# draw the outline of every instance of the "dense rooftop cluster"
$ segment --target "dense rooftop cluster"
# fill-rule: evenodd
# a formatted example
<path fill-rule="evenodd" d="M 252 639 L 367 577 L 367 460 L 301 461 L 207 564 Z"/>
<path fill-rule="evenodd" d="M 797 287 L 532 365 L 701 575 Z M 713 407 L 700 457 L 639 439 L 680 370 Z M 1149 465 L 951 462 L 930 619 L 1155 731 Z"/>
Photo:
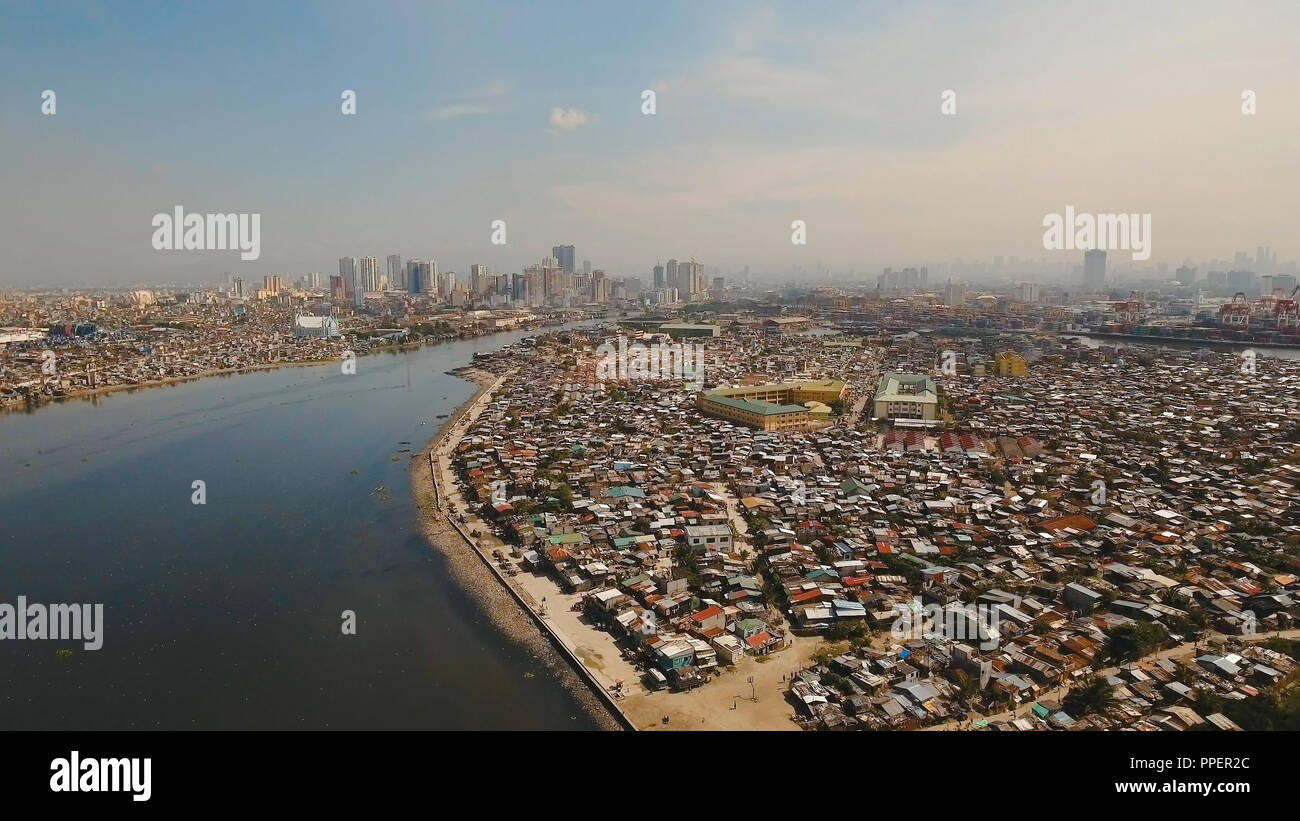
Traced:
<path fill-rule="evenodd" d="M 744 324 L 706 342 L 706 387 L 788 379 L 843 379 L 851 391 L 832 426 L 801 432 L 760 432 L 699 414 L 688 386 L 679 381 L 602 381 L 591 377 L 590 353 L 610 331 L 558 334 L 482 357 L 477 366 L 508 375 L 496 399 L 460 444 L 456 465 L 469 491 L 530 570 L 550 574 L 563 589 L 585 592 L 585 607 L 643 666 L 688 689 L 740 655 L 778 651 L 788 635 L 820 635 L 832 643 L 815 666 L 793 680 L 788 698 L 808 726 L 919 727 L 1034 705 L 1027 715 L 991 721 L 1009 727 L 1191 726 L 1206 720 L 1231 725 L 1221 703 L 1249 697 L 1291 673 L 1294 651 L 1240 643 L 1252 634 L 1291 629 L 1300 613 L 1300 519 L 1295 501 L 1300 462 L 1300 362 L 1261 357 L 1246 370 L 1238 355 L 1087 347 L 1049 337 L 900 335 L 881 342 L 820 334 L 764 333 Z M 941 418 L 928 429 L 897 429 L 862 412 L 882 371 L 931 375 L 940 387 Z M 995 376 L 989 362 L 1015 349 L 1027 364 L 1024 376 Z M 1192 653 L 1196 640 L 1226 642 L 1217 652 Z M 905 613 L 917 628 L 899 631 Z"/>
<path fill-rule="evenodd" d="M 303 299 L 235 301 L 212 293 L 188 293 L 158 297 L 151 292 L 94 294 L 0 295 L 0 405 L 34 403 L 96 390 L 133 386 L 227 371 L 340 359 L 347 350 L 360 357 L 381 347 L 417 339 L 430 341 L 482 334 L 523 325 L 512 312 L 445 311 L 435 315 L 346 316 L 342 335 L 334 338 L 299 338 L 293 334 L 295 315 L 310 309 Z M 539 325 L 543 318 L 527 314 L 529 321 Z"/>

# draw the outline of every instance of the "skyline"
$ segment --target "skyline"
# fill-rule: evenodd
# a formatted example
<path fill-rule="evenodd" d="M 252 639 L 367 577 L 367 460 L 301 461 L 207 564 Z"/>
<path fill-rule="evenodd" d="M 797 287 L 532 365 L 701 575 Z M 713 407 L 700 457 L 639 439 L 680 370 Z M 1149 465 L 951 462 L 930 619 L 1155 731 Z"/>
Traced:
<path fill-rule="evenodd" d="M 1071 252 L 1042 249 L 1043 216 L 1066 208 L 1153 214 L 1152 263 L 1179 264 L 1283 242 L 1290 226 L 1284 197 L 1300 178 L 1287 138 L 1296 131 L 1296 59 L 1285 43 L 1300 10 L 1266 2 L 1228 27 L 1214 10 L 1162 3 L 1137 10 L 1109 3 L 1070 23 L 1027 3 L 976 12 L 951 4 L 897 8 L 835 4 L 808 20 L 793 5 L 666 5 L 631 26 L 616 11 L 585 3 L 554 9 L 396 5 L 363 12 L 340 5 L 257 8 L 257 28 L 203 9 L 135 8 L 106 14 L 93 3 L 55 12 L 24 3 L 0 38 L 6 76 L 0 182 L 11 193 L 0 212 L 0 238 L 7 250 L 0 287 L 163 281 L 183 282 L 331 270 L 341 254 L 367 253 L 437 259 L 444 269 L 465 272 L 475 263 L 517 272 L 563 242 L 614 276 L 643 275 L 668 253 L 728 269 L 853 269 L 865 277 L 885 266 L 1000 256 L 1079 264 Z M 262 214 L 262 254 L 247 262 L 232 252 L 177 253 L 153 250 L 151 217 L 181 205 L 188 211 Z M 791 221 L 806 221 L 808 245 L 791 245 Z M 1258 114 L 1241 114 L 1242 89 L 1257 94 Z M 507 244 L 491 244 L 491 222 L 507 222 Z M 341 114 L 340 94 L 355 90 L 357 115 Z M 58 93 L 55 115 L 40 114 L 44 89 Z M 941 93 L 956 91 L 956 115 L 941 114 Z M 641 114 L 644 89 L 657 91 L 655 114 Z"/>

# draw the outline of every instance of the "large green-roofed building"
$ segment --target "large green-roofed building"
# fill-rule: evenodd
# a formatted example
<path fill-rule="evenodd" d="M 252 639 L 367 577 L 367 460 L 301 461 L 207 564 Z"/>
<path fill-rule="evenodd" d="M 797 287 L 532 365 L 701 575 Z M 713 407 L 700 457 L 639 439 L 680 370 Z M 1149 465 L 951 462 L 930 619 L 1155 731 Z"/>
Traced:
<path fill-rule="evenodd" d="M 820 420 L 829 414 L 824 405 L 842 398 L 846 390 L 846 383 L 839 380 L 797 380 L 717 389 L 699 394 L 696 405 L 703 413 L 762 430 L 799 430 L 807 428 L 815 413 Z"/>
<path fill-rule="evenodd" d="M 932 378 L 924 374 L 911 374 L 886 372 L 880 378 L 873 402 L 873 419 L 901 419 L 930 421 L 937 419 L 938 397 L 937 386 Z"/>

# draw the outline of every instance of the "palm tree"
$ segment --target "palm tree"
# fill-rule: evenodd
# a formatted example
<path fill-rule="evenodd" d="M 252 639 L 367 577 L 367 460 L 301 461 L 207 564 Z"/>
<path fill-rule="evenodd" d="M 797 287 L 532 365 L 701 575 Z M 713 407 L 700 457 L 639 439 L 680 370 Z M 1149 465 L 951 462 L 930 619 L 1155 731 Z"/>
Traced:
<path fill-rule="evenodd" d="M 1062 703 L 1066 713 L 1077 719 L 1093 713 L 1100 713 L 1115 705 L 1116 699 L 1112 687 L 1107 680 L 1099 676 L 1092 676 L 1080 687 L 1069 692 Z"/>

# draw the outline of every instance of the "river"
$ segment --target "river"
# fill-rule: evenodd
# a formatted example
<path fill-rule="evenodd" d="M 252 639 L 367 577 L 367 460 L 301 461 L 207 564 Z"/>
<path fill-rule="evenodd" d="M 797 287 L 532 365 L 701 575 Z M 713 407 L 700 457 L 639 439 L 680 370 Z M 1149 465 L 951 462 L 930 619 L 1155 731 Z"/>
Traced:
<path fill-rule="evenodd" d="M 444 372 L 536 331 L 509 333 L 357 359 L 355 376 L 328 364 L 218 377 L 43 406 L 33 412 L 0 414 L 0 602 L 103 603 L 103 647 L 90 652 L 78 642 L 0 640 L 0 729 L 399 729 L 594 729 L 597 725 L 545 664 L 492 628 L 475 600 L 458 587 L 416 529 L 405 448 L 418 449 L 476 387 Z M 342 613 L 356 612 L 356 635 L 342 635 Z M 205 504 L 193 504 L 195 481 L 205 483 Z"/>
<path fill-rule="evenodd" d="M 1148 338 L 1133 337 L 1120 339 L 1105 337 L 1094 337 L 1065 333 L 1061 333 L 1060 338 L 1075 339 L 1087 347 L 1096 348 L 1103 346 L 1130 345 L 1135 346 L 1162 347 L 1176 350 L 1193 351 L 1200 348 L 1208 348 L 1215 351 L 1239 353 L 1250 348 L 1262 357 L 1273 357 L 1283 359 L 1300 359 L 1300 348 L 1259 346 L 1253 348 L 1247 346 L 1218 344 L 1208 341 L 1172 341 L 1156 337 Z"/>

